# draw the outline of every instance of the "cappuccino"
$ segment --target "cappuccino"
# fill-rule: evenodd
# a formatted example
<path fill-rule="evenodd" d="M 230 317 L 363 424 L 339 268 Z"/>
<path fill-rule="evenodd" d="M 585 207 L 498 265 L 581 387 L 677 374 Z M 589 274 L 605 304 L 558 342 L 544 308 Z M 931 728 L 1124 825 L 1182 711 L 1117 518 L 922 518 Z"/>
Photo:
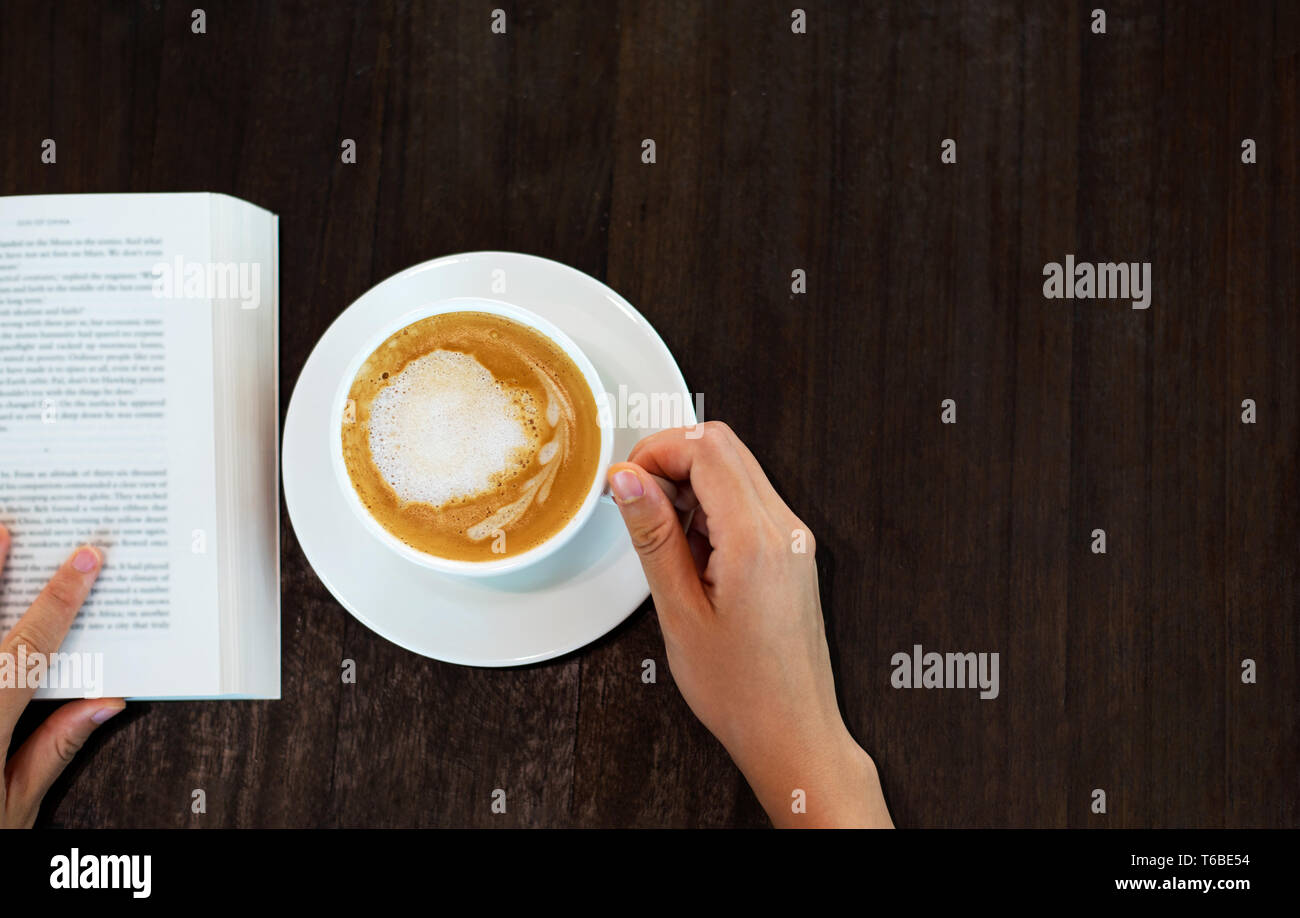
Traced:
<path fill-rule="evenodd" d="M 600 462 L 601 437 L 596 400 L 583 373 L 565 351 L 540 332 L 508 318 L 481 312 L 454 312 L 422 319 L 389 336 L 363 363 L 351 385 L 341 420 L 343 458 L 352 486 L 374 521 L 413 549 L 442 558 L 461 561 L 493 561 L 531 550 L 561 531 L 582 506 L 590 491 Z"/>

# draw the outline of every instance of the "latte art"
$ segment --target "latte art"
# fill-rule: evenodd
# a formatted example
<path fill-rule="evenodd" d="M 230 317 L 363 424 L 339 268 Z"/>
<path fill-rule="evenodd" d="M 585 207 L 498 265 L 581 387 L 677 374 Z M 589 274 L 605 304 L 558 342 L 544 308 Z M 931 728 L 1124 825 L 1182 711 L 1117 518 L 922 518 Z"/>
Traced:
<path fill-rule="evenodd" d="M 354 488 L 375 521 L 414 548 L 441 557 L 462 560 L 493 560 L 528 550 L 561 530 L 586 500 L 599 461 L 600 436 L 595 399 L 580 370 L 562 349 L 532 328 L 492 314 L 464 312 L 439 315 L 413 324 L 387 339 L 364 363 L 351 387 L 342 423 L 344 461 Z"/>
<path fill-rule="evenodd" d="M 543 467 L 524 484 L 522 497 L 502 507 L 483 521 L 466 529 L 466 536 L 477 542 L 489 537 L 499 530 L 506 530 L 518 521 L 534 501 L 540 504 L 547 501 L 553 484 L 567 454 L 567 432 L 574 422 L 573 407 L 540 371 L 538 375 L 548 394 L 545 420 L 554 436 L 536 451 L 536 461 Z"/>
<path fill-rule="evenodd" d="M 438 508 L 454 499 L 468 499 L 488 491 L 513 468 L 524 467 L 538 449 L 537 408 L 528 390 L 507 391 L 473 356 L 440 349 L 411 362 L 378 393 L 370 409 L 369 443 L 372 459 L 384 479 L 402 501 L 422 501 Z"/>

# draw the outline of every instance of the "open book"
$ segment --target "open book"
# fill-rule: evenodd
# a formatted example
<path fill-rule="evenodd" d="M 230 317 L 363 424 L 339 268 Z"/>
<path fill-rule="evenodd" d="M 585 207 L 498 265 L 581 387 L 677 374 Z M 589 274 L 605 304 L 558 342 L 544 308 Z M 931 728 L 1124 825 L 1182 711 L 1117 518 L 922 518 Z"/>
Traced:
<path fill-rule="evenodd" d="M 57 657 L 50 661 L 37 697 L 123 696 L 148 698 L 211 697 L 279 698 L 280 688 L 278 453 L 278 218 L 258 207 L 217 194 L 92 194 L 0 197 L 0 520 L 12 533 L 11 553 L 0 581 L 0 635 L 12 627 L 63 560 L 82 542 L 102 547 L 104 569 Z M 23 661 L 0 660 L 0 684 L 11 669 Z"/>

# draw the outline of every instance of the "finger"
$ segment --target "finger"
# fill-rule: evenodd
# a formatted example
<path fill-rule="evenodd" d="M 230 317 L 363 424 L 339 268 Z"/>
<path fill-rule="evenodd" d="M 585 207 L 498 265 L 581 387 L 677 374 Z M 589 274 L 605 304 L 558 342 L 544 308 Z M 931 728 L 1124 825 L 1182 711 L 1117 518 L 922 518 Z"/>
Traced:
<path fill-rule="evenodd" d="M 83 545 L 64 562 L 28 610 L 0 644 L 0 652 L 16 654 L 21 645 L 28 656 L 35 654 L 47 656 L 58 649 L 101 569 L 102 559 L 97 549 Z M 24 680 L 23 684 L 0 690 L 0 732 L 8 733 L 35 691 Z"/>
<path fill-rule="evenodd" d="M 680 512 L 686 513 L 695 509 L 699 506 L 699 502 L 689 481 L 675 482 L 676 495 L 671 497 L 674 505 Z"/>
<path fill-rule="evenodd" d="M 696 504 L 693 493 L 688 482 L 676 482 L 664 477 L 651 475 L 651 477 L 677 509 L 684 512 L 693 508 Z"/>
<path fill-rule="evenodd" d="M 633 463 L 618 463 L 610 468 L 609 483 L 640 560 L 660 615 L 670 615 L 681 609 L 703 610 L 708 607 L 695 565 L 675 508 L 650 474 Z"/>
<path fill-rule="evenodd" d="M 689 481 L 676 481 L 656 475 L 650 475 L 679 512 L 685 514 L 698 507 L 698 500 Z"/>
<path fill-rule="evenodd" d="M 109 699 L 97 698 L 71 702 L 60 707 L 36 729 L 9 761 L 5 769 L 7 790 L 6 807 L 15 814 L 20 824 L 28 825 L 34 821 L 41 802 L 48 790 L 99 725 L 125 708 L 123 699 Z"/>
<path fill-rule="evenodd" d="M 693 512 L 689 523 L 688 530 L 697 533 L 707 539 L 709 537 L 708 516 L 707 512 L 701 507 Z"/>
<path fill-rule="evenodd" d="M 680 428 L 654 434 L 642 440 L 633 448 L 628 460 L 654 475 L 689 483 L 700 507 L 704 508 L 711 522 L 710 538 L 715 549 L 733 534 L 746 537 L 754 519 L 771 519 L 752 482 L 728 428 L 715 421 L 701 425 L 698 437 L 687 436 L 691 431 Z"/>
<path fill-rule="evenodd" d="M 675 505 L 679 497 L 681 487 L 685 487 L 685 485 L 680 486 L 676 483 L 666 478 L 655 476 L 651 476 L 671 502 Z"/>
<path fill-rule="evenodd" d="M 702 580 L 706 578 L 707 565 L 712 552 L 712 548 L 706 536 L 696 531 L 692 530 L 687 532 L 687 541 L 698 574 Z"/>
<path fill-rule="evenodd" d="M 9 551 L 12 539 L 10 534 L 6 527 L 0 524 L 0 575 L 2 575 Z"/>
<path fill-rule="evenodd" d="M 748 446 L 727 425 L 718 423 L 722 433 L 735 450 L 770 520 L 783 532 L 788 531 L 791 526 L 806 528 L 781 497 Z"/>

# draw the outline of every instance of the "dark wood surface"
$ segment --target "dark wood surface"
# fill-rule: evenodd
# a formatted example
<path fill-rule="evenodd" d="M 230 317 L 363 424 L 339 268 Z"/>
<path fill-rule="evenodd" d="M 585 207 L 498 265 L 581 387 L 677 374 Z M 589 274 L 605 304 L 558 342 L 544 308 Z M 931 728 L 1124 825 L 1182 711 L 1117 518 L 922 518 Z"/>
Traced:
<path fill-rule="evenodd" d="M 207 5 L 207 35 L 190 33 L 190 3 L 5 3 L 0 9 L 0 192 L 210 191 L 235 194 L 280 214 L 282 408 L 310 350 L 334 316 L 374 283 L 420 260 L 468 249 L 514 249 L 563 261 L 606 281 L 638 307 L 664 336 L 709 416 L 730 422 L 817 537 L 828 631 L 845 720 L 878 763 L 895 821 L 904 826 L 1294 826 L 1300 823 L 1300 732 L 1297 728 L 1300 380 L 1297 64 L 1300 5 L 1289 2 L 821 2 L 806 0 L 808 34 L 791 34 L 789 3 L 626 2 L 585 5 L 387 2 L 354 7 L 303 1 Z M 283 534 L 283 700 L 272 703 L 138 703 L 99 733 L 48 797 L 41 823 L 58 826 L 758 826 L 767 821 L 736 769 L 675 692 L 650 603 L 608 637 L 561 660 L 512 671 L 469 670 L 422 659 L 385 642 L 345 614 L 308 567 L 286 516 Z M 1044 300 L 1041 269 L 1069 252 L 1086 261 L 1151 261 L 1155 294 L 1146 312 L 1119 300 Z M 1001 694 L 892 689 L 890 657 L 918 642 L 928 650 L 999 652 Z M 1107 35 L 1089 32 L 1091 7 L 1106 7 Z M 657 686 L 639 680 L 644 658 L 660 661 Z M 509 12 L 505 37 L 488 28 L 495 5 Z M 45 137 L 58 140 L 58 165 L 39 163 Z M 490 792 L 508 789 L 509 813 L 492 815 Z M 357 140 L 358 164 L 340 163 L 341 139 Z M 942 139 L 958 140 L 958 163 L 940 164 Z M 357 660 L 359 683 L 340 684 L 342 659 Z M 792 269 L 807 270 L 808 294 L 790 294 Z M 940 424 L 942 399 L 957 400 L 958 424 Z M 1242 398 L 1258 403 L 1258 424 L 1240 423 Z M 1240 682 L 1242 659 L 1258 661 L 1258 684 Z M 207 791 L 207 815 L 189 812 L 192 789 Z M 1094 787 L 1108 792 L 1106 816 L 1089 811 Z M 641 164 L 641 139 L 657 141 L 657 164 Z M 1245 137 L 1258 142 L 1258 164 L 1240 162 Z M 1107 531 L 1107 554 L 1090 552 L 1092 529 Z"/>

